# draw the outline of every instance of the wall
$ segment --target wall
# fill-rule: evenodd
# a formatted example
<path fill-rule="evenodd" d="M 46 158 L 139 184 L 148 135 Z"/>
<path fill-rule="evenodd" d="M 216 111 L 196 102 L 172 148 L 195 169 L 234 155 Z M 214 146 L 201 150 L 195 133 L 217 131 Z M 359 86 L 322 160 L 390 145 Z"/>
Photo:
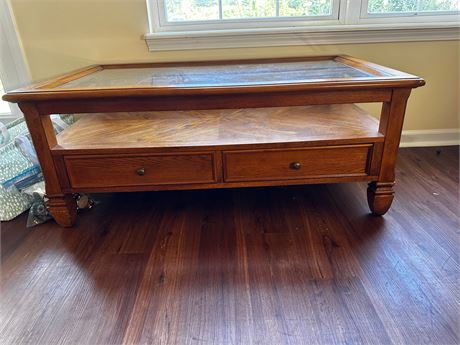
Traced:
<path fill-rule="evenodd" d="M 120 62 L 169 61 L 288 56 L 317 55 L 342 53 L 366 59 L 426 78 L 427 86 L 414 90 L 409 103 L 405 124 L 405 130 L 450 129 L 459 127 L 459 106 L 458 102 L 459 86 L 459 41 L 391 43 L 370 44 L 303 46 L 275 48 L 231 49 L 150 53 L 142 37 L 148 30 L 147 14 L 145 0 L 11 0 L 12 5 L 33 81 L 40 80 L 90 64 Z M 367 106 L 370 111 L 377 113 L 378 109 L 374 106 Z"/>

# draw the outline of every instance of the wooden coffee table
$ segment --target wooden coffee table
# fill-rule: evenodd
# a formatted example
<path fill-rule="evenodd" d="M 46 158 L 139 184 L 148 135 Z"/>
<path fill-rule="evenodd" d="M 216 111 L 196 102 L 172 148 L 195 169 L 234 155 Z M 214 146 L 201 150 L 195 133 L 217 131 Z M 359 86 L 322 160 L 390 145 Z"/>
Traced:
<path fill-rule="evenodd" d="M 406 105 L 411 89 L 425 84 L 421 78 L 347 56 L 327 56 L 279 59 L 185 63 L 159 63 L 91 66 L 49 81 L 11 92 L 3 96 L 4 100 L 18 103 L 25 116 L 44 175 L 49 208 L 57 223 L 63 226 L 72 226 L 76 219 L 76 206 L 71 193 L 215 188 L 368 181 L 368 203 L 373 214 L 382 215 L 389 209 L 394 196 L 395 165 Z M 56 137 L 49 114 L 81 113 L 81 119 Z M 383 104 L 379 122 L 354 103 L 379 102 Z"/>

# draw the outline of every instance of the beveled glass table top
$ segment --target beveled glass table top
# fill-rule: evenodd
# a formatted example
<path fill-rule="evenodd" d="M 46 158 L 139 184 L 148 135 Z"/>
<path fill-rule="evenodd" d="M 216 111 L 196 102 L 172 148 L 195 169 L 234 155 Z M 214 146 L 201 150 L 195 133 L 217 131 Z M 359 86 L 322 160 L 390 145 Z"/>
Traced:
<path fill-rule="evenodd" d="M 372 74 L 333 60 L 325 60 L 323 61 L 302 61 L 275 63 L 253 63 L 203 66 L 193 66 L 118 68 L 104 69 L 57 86 L 56 89 L 110 88 L 123 86 L 156 87 L 215 87 L 275 84 L 285 84 L 324 80 L 337 80 L 373 77 Z"/>

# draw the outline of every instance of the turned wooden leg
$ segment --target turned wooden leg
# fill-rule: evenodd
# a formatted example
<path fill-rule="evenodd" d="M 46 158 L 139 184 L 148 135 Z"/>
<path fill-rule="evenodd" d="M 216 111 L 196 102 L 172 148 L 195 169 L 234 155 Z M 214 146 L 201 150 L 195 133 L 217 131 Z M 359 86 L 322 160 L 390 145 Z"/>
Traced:
<path fill-rule="evenodd" d="M 384 135 L 383 150 L 381 153 L 381 159 L 378 158 L 378 151 L 376 157 L 376 162 L 380 162 L 380 171 L 378 171 L 378 181 L 369 183 L 367 194 L 368 204 L 373 215 L 383 215 L 388 211 L 392 203 L 394 196 L 393 185 L 394 187 L 396 160 L 403 124 L 407 101 L 412 89 L 400 88 L 396 88 L 392 90 L 391 100 L 383 103 L 379 125 L 379 132 Z M 380 147 L 374 146 L 378 149 Z"/>
<path fill-rule="evenodd" d="M 77 214 L 77 210 L 76 203 L 74 199 L 71 194 L 65 194 L 67 195 L 48 196 L 47 206 L 51 214 L 55 220 L 58 225 L 65 227 L 72 227 L 75 223 Z"/>
<path fill-rule="evenodd" d="M 392 203 L 394 196 L 393 185 L 394 187 L 394 182 L 372 182 L 368 184 L 367 194 L 368 204 L 373 215 L 377 215 L 379 216 L 385 214 L 389 209 Z"/>
<path fill-rule="evenodd" d="M 62 157 L 53 157 L 50 150 L 57 145 L 57 141 L 52 123 L 49 114 L 41 113 L 37 108 L 35 103 L 27 102 L 20 102 L 19 106 L 23 113 L 32 139 L 43 174 L 45 182 L 46 195 L 48 199 L 47 206 L 51 214 L 59 225 L 66 227 L 70 227 L 76 222 L 76 203 L 71 194 L 64 194 L 63 189 L 69 187 L 62 160 Z"/>

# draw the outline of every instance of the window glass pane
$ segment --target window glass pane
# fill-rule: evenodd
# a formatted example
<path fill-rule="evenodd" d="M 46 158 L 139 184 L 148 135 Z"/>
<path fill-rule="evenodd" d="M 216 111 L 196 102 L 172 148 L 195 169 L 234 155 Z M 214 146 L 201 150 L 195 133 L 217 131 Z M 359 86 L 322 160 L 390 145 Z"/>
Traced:
<path fill-rule="evenodd" d="M 369 0 L 368 7 L 368 13 L 401 13 L 431 11 L 452 11 L 459 10 L 459 0 Z"/>
<path fill-rule="evenodd" d="M 327 16 L 332 14 L 332 7 L 334 0 L 221 0 L 165 0 L 165 3 L 168 21 L 186 21 L 209 20 L 217 20 L 255 18 L 290 17 L 297 16 Z M 222 17 L 218 16 L 221 10 Z"/>
<path fill-rule="evenodd" d="M 280 0 L 280 16 L 326 16 L 332 14 L 332 0 L 311 0 L 307 1 L 303 0 Z"/>
<path fill-rule="evenodd" d="M 413 12 L 417 10 L 417 0 L 369 0 L 368 12 L 371 13 L 408 12 Z"/>
<path fill-rule="evenodd" d="M 214 20 L 219 19 L 219 4 L 218 0 L 165 0 L 165 3 L 168 21 L 185 21 L 208 20 Z"/>
<path fill-rule="evenodd" d="M 266 17 L 276 17 L 276 0 L 222 0 L 223 12 L 223 18 L 228 19 L 257 17 L 261 18 Z"/>
<path fill-rule="evenodd" d="M 460 10 L 460 1 L 458 0 L 423 0 L 425 1 L 421 1 L 421 6 L 420 10 L 423 11 L 456 11 Z"/>
<path fill-rule="evenodd" d="M 8 103 L 2 100 L 1 99 L 5 92 L 1 81 L 0 79 L 0 114 L 10 114 L 11 112 L 10 108 Z"/>

